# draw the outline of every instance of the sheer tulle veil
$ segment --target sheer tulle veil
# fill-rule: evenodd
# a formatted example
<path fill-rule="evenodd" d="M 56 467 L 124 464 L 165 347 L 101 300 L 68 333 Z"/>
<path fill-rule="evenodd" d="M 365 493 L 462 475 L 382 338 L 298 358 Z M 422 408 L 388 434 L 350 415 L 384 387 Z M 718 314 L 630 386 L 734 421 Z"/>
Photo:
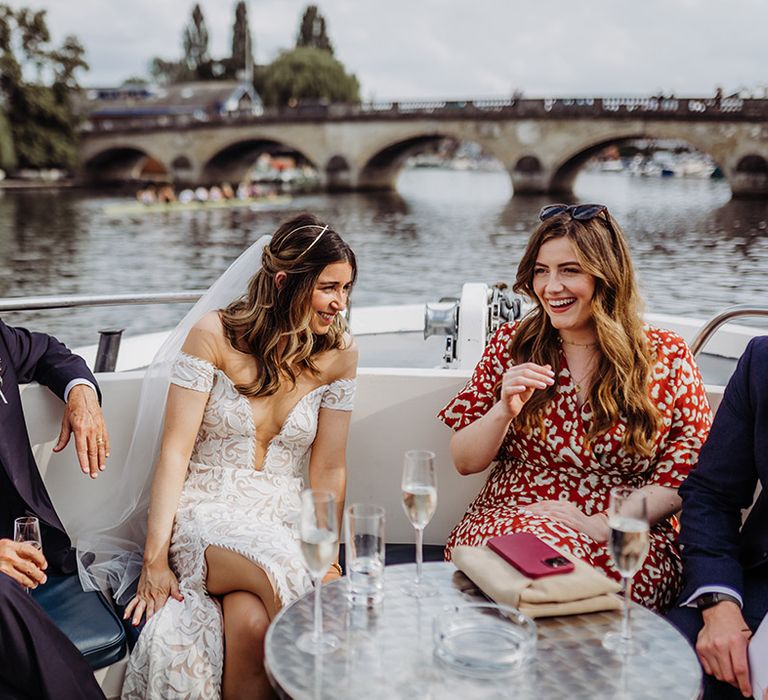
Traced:
<path fill-rule="evenodd" d="M 162 345 L 146 372 L 142 385 L 133 434 L 124 464 L 109 464 L 110 469 L 121 469 L 120 479 L 111 496 L 80 522 L 69 523 L 68 531 L 77 550 L 79 576 L 84 589 L 110 591 L 117 602 L 126 603 L 141 572 L 143 546 L 145 541 L 147 512 L 154 465 L 159 451 L 171 367 L 190 330 L 198 320 L 210 311 L 225 307 L 246 292 L 249 281 L 262 265 L 262 253 L 272 236 L 263 236 L 237 258 L 191 309 Z"/>

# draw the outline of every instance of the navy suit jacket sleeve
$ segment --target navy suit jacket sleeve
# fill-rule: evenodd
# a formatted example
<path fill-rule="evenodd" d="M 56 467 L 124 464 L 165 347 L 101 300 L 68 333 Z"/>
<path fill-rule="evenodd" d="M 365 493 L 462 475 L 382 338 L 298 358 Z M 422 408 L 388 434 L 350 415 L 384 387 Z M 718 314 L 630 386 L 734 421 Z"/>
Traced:
<path fill-rule="evenodd" d="M 82 358 L 74 354 L 65 346 L 55 338 L 45 334 L 29 331 L 23 328 L 9 327 L 0 320 L 0 336 L 8 349 L 8 353 L 14 365 L 19 384 L 36 381 L 52 390 L 62 401 L 67 384 L 74 379 L 87 379 L 98 389 L 98 383 Z"/>
<path fill-rule="evenodd" d="M 750 342 L 727 386 L 707 441 L 701 451 L 697 465 L 680 488 L 683 504 L 682 508 L 680 540 L 684 565 L 685 585 L 681 600 L 687 598 L 704 585 L 723 585 L 743 593 L 741 510 L 751 505 L 760 472 L 768 468 L 768 440 L 765 435 L 768 422 L 768 337 L 759 337 Z"/>

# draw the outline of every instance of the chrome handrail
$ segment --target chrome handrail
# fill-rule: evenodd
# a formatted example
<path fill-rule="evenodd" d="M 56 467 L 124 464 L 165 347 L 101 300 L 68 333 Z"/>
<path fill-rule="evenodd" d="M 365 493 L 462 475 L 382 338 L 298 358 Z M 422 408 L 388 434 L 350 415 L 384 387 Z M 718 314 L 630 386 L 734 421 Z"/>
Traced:
<path fill-rule="evenodd" d="M 768 307 L 754 307 L 746 305 L 737 305 L 728 308 L 711 318 L 702 328 L 698 333 L 692 342 L 690 348 L 694 357 L 697 357 L 705 345 L 715 332 L 722 326 L 735 318 L 750 316 L 768 317 Z"/>
<path fill-rule="evenodd" d="M 203 290 L 190 290 L 164 293 L 101 295 L 84 295 L 62 296 L 58 295 L 0 299 L 0 312 L 97 306 L 155 304 L 195 302 L 203 295 Z"/>

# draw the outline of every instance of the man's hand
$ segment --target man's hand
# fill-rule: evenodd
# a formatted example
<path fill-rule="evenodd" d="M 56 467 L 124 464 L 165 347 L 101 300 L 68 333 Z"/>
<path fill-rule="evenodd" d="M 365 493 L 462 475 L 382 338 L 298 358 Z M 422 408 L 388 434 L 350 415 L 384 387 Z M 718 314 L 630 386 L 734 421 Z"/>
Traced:
<path fill-rule="evenodd" d="M 109 439 L 102 411 L 95 392 L 89 385 L 79 384 L 71 389 L 68 395 L 58 442 L 52 451 L 59 452 L 69 443 L 70 435 L 74 433 L 76 451 L 83 474 L 90 474 L 91 478 L 96 478 L 105 467 L 106 459 L 109 455 Z"/>
<path fill-rule="evenodd" d="M 44 571 L 47 567 L 47 562 L 41 552 L 28 543 L 21 543 L 8 539 L 0 539 L 0 571 L 27 588 L 35 588 L 40 584 L 45 583 L 47 579 Z"/>
<path fill-rule="evenodd" d="M 729 601 L 723 601 L 701 612 L 705 624 L 697 637 L 696 650 L 705 672 L 738 688 L 745 697 L 752 697 L 748 665 L 747 648 L 751 633 L 737 604 Z"/>

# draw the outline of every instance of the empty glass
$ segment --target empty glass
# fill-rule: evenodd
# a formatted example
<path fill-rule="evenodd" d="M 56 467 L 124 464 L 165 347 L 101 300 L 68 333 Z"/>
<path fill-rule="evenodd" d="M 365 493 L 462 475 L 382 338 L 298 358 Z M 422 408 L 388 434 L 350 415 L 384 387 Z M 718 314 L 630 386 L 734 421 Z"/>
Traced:
<path fill-rule="evenodd" d="M 383 584 L 383 576 L 385 560 L 385 511 L 382 507 L 370 504 L 353 504 L 346 509 L 345 516 L 346 565 L 350 598 L 353 603 L 374 604 L 381 602 Z"/>

